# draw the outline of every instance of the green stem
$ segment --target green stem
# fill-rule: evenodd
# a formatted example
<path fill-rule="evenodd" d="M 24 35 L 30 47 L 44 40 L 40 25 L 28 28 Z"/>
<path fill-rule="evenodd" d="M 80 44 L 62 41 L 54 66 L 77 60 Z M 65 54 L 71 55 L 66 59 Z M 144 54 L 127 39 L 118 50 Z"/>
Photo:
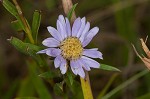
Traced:
<path fill-rule="evenodd" d="M 32 33 L 30 27 L 27 22 L 23 15 L 22 11 L 19 5 L 16 0 L 13 0 L 14 3 L 18 12 L 20 18 L 25 28 L 25 32 L 26 32 L 29 39 L 32 44 L 34 44 L 35 43 L 33 37 L 32 38 Z"/>
<path fill-rule="evenodd" d="M 93 95 L 91 89 L 90 83 L 89 76 L 87 71 L 85 71 L 86 75 L 86 78 L 84 79 L 80 77 L 81 85 L 84 97 L 84 99 L 93 99 Z M 62 0 L 63 8 L 66 15 L 67 15 L 72 7 L 73 7 L 72 0 Z M 75 12 L 73 12 L 71 20 L 72 23 L 76 18 Z"/>
<path fill-rule="evenodd" d="M 83 93 L 84 99 L 93 99 L 93 97 L 91 89 L 90 82 L 89 78 L 88 71 L 85 71 L 86 75 L 85 79 L 84 79 L 80 77 L 82 89 Z"/>
<path fill-rule="evenodd" d="M 134 82 L 134 81 L 148 73 L 149 73 L 149 70 L 145 69 L 147 70 L 144 70 L 132 77 L 128 80 L 117 87 L 103 97 L 100 99 L 108 99 L 116 93 L 130 84 Z"/>

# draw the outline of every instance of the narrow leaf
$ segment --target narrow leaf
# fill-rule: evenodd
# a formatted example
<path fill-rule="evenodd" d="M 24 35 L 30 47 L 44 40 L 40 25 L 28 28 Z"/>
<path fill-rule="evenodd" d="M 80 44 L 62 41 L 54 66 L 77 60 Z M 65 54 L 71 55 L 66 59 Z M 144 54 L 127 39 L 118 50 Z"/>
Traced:
<path fill-rule="evenodd" d="M 25 43 L 18 39 L 14 37 L 11 37 L 11 38 L 7 40 L 19 51 L 25 54 L 32 56 L 36 55 L 36 52 L 42 49 L 40 47 L 29 43 Z"/>
<path fill-rule="evenodd" d="M 76 3 L 76 5 L 75 3 L 69 12 L 67 16 L 68 19 L 71 20 L 72 15 L 78 3 Z"/>
<path fill-rule="evenodd" d="M 63 84 L 61 83 L 56 83 L 54 86 L 54 91 L 56 95 L 63 95 Z"/>
<path fill-rule="evenodd" d="M 36 10 L 33 15 L 32 28 L 33 37 L 35 41 L 36 43 L 37 41 L 38 32 L 41 20 L 41 12 L 37 10 Z"/>
<path fill-rule="evenodd" d="M 28 43 L 25 43 L 18 39 L 14 37 L 11 37 L 11 38 L 7 40 L 19 51 L 34 58 L 39 65 L 40 67 L 45 66 L 47 66 L 45 61 L 41 58 L 39 54 L 35 54 L 40 50 L 41 50 L 41 47 Z"/>
<path fill-rule="evenodd" d="M 112 66 L 104 64 L 101 64 L 100 69 L 111 71 L 119 71 L 120 73 L 120 70 Z"/>
<path fill-rule="evenodd" d="M 15 6 L 8 0 L 2 0 L 2 3 L 5 8 L 14 16 L 17 18 L 18 18 L 18 13 Z"/>
<path fill-rule="evenodd" d="M 46 72 L 45 72 L 39 75 L 41 77 L 47 79 L 52 79 L 59 76 L 59 75 L 54 72 L 50 71 Z"/>
<path fill-rule="evenodd" d="M 74 78 L 71 72 L 69 70 L 67 73 L 67 80 L 68 78 L 67 82 L 68 80 L 71 86 L 72 85 L 74 81 Z"/>

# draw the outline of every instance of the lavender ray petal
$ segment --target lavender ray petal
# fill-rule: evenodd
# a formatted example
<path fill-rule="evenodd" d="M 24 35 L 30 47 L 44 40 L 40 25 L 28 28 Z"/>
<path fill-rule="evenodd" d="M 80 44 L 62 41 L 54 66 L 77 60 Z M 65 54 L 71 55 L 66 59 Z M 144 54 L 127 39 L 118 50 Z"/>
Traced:
<path fill-rule="evenodd" d="M 46 39 L 41 43 L 45 46 L 50 47 L 58 47 L 60 44 L 60 42 L 54 38 L 48 38 Z"/>
<path fill-rule="evenodd" d="M 83 31 L 79 39 L 80 39 L 80 40 L 82 43 L 84 39 L 88 32 L 90 28 L 90 24 L 91 23 L 87 22 Z"/>
<path fill-rule="evenodd" d="M 50 56 L 55 57 L 61 54 L 61 50 L 57 48 L 49 48 L 46 50 L 46 54 Z"/>
<path fill-rule="evenodd" d="M 100 64 L 96 61 L 90 58 L 83 56 L 81 57 L 83 61 L 91 67 L 94 68 L 100 68 Z"/>
<path fill-rule="evenodd" d="M 85 70 L 90 71 L 91 70 L 89 65 L 85 63 L 82 59 L 77 60 L 79 61 L 81 65 Z"/>
<path fill-rule="evenodd" d="M 58 20 L 59 18 L 59 20 L 63 26 L 64 28 L 66 25 L 65 20 L 63 15 L 59 15 Z"/>
<path fill-rule="evenodd" d="M 88 49 L 84 49 L 83 54 L 83 55 L 93 58 L 98 58 L 103 59 L 102 54 L 100 51 Z"/>
<path fill-rule="evenodd" d="M 62 59 L 62 61 L 60 65 L 60 69 L 62 74 L 65 74 L 67 70 L 67 63 L 65 59 Z"/>
<path fill-rule="evenodd" d="M 83 78 L 85 78 L 85 73 L 82 67 L 80 67 L 80 69 L 79 67 L 77 71 L 79 76 Z"/>
<path fill-rule="evenodd" d="M 76 75 L 77 75 L 77 68 L 75 68 L 76 64 L 74 62 L 70 61 L 70 64 L 72 72 Z"/>
<path fill-rule="evenodd" d="M 86 18 L 84 16 L 81 20 L 81 26 L 78 32 L 76 37 L 78 37 L 78 39 L 81 35 L 84 29 L 85 25 Z"/>
<path fill-rule="evenodd" d="M 81 18 L 79 18 L 81 17 L 77 18 L 74 22 L 72 29 L 72 36 L 75 36 L 75 38 L 77 34 L 81 25 Z"/>
<path fill-rule="evenodd" d="M 66 28 L 67 36 L 69 36 L 70 38 L 71 34 L 71 28 L 68 18 L 66 18 Z"/>
<path fill-rule="evenodd" d="M 62 24 L 58 19 L 57 21 L 57 29 L 60 34 L 63 40 L 64 39 L 68 36 L 67 35 L 66 33 L 65 26 L 64 28 Z"/>
<path fill-rule="evenodd" d="M 62 38 L 58 31 L 54 28 L 50 26 L 47 27 L 47 28 L 49 32 L 56 40 L 61 41 L 62 41 Z"/>
<path fill-rule="evenodd" d="M 60 55 L 58 56 L 54 59 L 54 64 L 55 68 L 61 67 L 60 66 L 61 62 L 62 58 L 61 60 L 62 57 Z"/>
<path fill-rule="evenodd" d="M 43 49 L 45 50 L 38 51 L 37 54 L 39 54 L 46 53 L 47 49 Z"/>
<path fill-rule="evenodd" d="M 82 46 L 85 47 L 86 46 L 91 42 L 92 38 L 87 38 L 82 42 Z"/>
<path fill-rule="evenodd" d="M 93 48 L 88 50 L 96 50 L 97 52 L 98 48 Z"/>
<path fill-rule="evenodd" d="M 90 42 L 97 33 L 98 33 L 99 29 L 98 27 L 95 27 L 93 28 L 88 32 L 86 37 L 84 39 L 82 43 L 83 47 L 84 47 L 90 43 Z"/>

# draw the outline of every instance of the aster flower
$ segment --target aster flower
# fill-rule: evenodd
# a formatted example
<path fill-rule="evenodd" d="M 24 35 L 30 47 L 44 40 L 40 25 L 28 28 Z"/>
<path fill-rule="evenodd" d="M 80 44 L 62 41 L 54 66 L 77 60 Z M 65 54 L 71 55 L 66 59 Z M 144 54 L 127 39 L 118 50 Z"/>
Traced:
<path fill-rule="evenodd" d="M 82 18 L 82 20 L 79 16 L 74 22 L 72 28 L 68 19 L 62 15 L 59 15 L 57 22 L 57 29 L 53 28 L 54 27 L 48 26 L 47 28 L 49 32 L 53 37 L 50 37 L 46 39 L 41 43 L 49 48 L 42 50 L 36 53 L 46 53 L 48 56 L 55 57 L 54 62 L 55 68 L 60 68 L 62 74 L 65 74 L 67 71 L 68 67 L 70 67 L 72 71 L 75 75 L 79 75 L 80 77 L 85 78 L 85 72 L 83 71 L 90 71 L 92 67 L 93 68 L 99 68 L 100 66 L 100 64 L 96 61 L 90 58 L 98 58 L 102 59 L 102 53 L 98 51 L 98 48 L 88 49 L 84 49 L 84 47 L 88 45 L 94 36 L 98 33 L 99 29 L 98 27 L 95 27 L 90 30 L 90 23 L 86 21 L 85 17 Z"/>

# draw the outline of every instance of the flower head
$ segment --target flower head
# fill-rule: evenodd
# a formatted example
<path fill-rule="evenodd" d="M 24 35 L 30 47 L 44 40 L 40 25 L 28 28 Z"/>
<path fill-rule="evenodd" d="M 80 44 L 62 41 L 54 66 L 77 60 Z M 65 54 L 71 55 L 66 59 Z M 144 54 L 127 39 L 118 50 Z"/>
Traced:
<path fill-rule="evenodd" d="M 48 47 L 49 48 L 40 51 L 37 53 L 45 53 L 50 56 L 55 57 L 54 62 L 55 68 L 60 68 L 62 74 L 65 74 L 67 70 L 68 67 L 71 67 L 72 72 L 76 75 L 78 75 L 83 78 L 85 78 L 85 74 L 84 70 L 88 71 L 92 70 L 89 68 L 99 68 L 100 66 L 100 64 L 96 61 L 90 58 L 98 58 L 102 59 L 102 53 L 98 51 L 98 49 L 97 48 L 89 49 L 84 49 L 84 47 L 88 45 L 94 36 L 98 33 L 99 29 L 98 27 L 95 27 L 90 30 L 90 23 L 85 21 L 87 20 L 83 16 L 82 20 L 80 17 L 75 20 L 73 24 L 72 29 L 68 19 L 62 15 L 59 15 L 57 22 L 57 29 L 53 28 L 54 27 L 48 26 L 47 28 L 49 32 L 53 37 L 50 37 L 46 39 L 42 42 L 43 45 Z"/>

